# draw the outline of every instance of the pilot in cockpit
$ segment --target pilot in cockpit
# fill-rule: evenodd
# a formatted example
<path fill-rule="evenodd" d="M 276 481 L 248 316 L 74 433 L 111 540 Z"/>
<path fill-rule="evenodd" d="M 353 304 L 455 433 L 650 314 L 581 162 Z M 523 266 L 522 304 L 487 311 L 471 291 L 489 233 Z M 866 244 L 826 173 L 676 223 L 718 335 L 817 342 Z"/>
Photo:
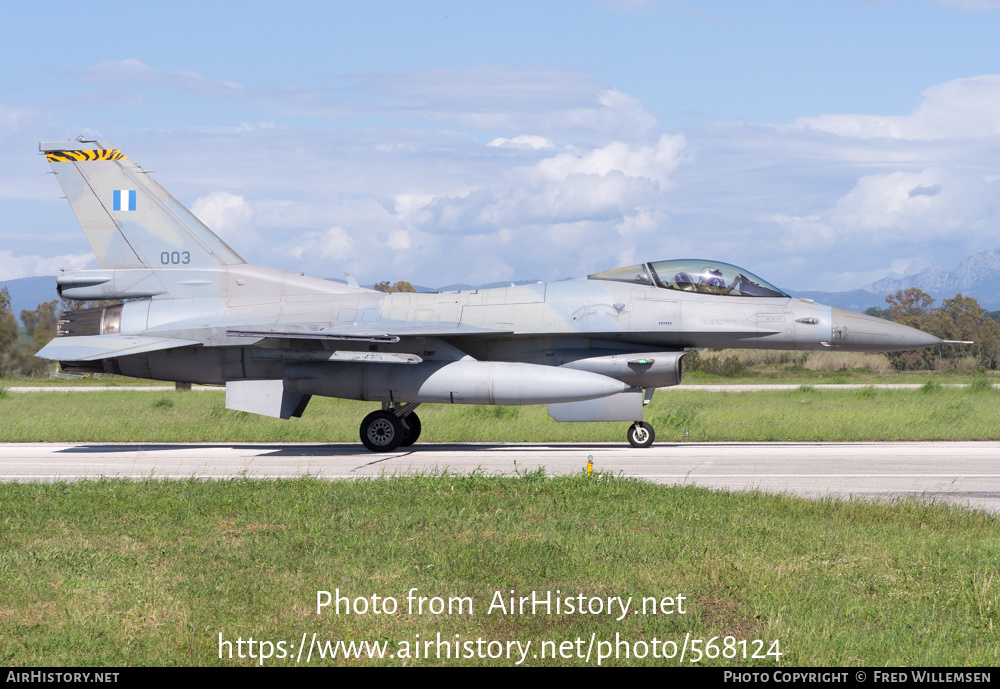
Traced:
<path fill-rule="evenodd" d="M 700 275 L 700 283 L 716 288 L 723 289 L 726 287 L 722 272 L 720 270 L 709 267 L 705 267 Z"/>

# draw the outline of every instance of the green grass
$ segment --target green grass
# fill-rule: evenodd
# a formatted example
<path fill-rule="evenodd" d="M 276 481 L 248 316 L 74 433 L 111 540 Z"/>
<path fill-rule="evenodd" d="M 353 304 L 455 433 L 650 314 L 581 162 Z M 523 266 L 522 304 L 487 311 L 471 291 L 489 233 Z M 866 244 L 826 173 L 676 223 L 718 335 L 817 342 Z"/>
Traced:
<path fill-rule="evenodd" d="M 298 643 L 304 633 L 325 640 L 404 642 L 435 637 L 531 642 L 584 639 L 644 641 L 723 637 L 780 641 L 782 666 L 887 665 L 992 666 L 1000 662 L 998 544 L 996 517 L 911 502 L 882 505 L 825 500 L 813 502 L 756 493 L 729 494 L 690 487 L 664 487 L 604 475 L 551 478 L 534 473 L 514 478 L 445 475 L 339 482 L 304 479 L 288 481 L 112 481 L 42 484 L 0 484 L 0 640 L 0 662 L 6 665 L 253 665 L 257 660 L 218 658 L 218 638 Z M 562 595 L 645 597 L 685 596 L 686 615 L 568 616 L 485 614 L 494 593 L 522 595 L 559 589 Z M 350 597 L 393 596 L 401 606 L 395 615 L 315 614 L 317 591 L 338 589 Z M 474 614 L 408 614 L 405 595 L 413 587 L 423 596 L 472 597 Z M 384 665 L 514 664 L 506 660 L 421 660 L 370 661 Z M 630 658 L 605 664 L 678 664 L 673 661 Z M 580 659 L 529 660 L 529 664 L 585 665 Z M 267 664 L 290 665 L 292 660 L 272 658 Z M 743 664 L 720 658 L 703 664 Z M 775 664 L 772 657 L 745 664 Z M 339 660 L 325 664 L 370 664 Z"/>
<path fill-rule="evenodd" d="M 434 637 L 532 642 L 584 639 L 644 641 L 723 638 L 780 640 L 781 665 L 996 665 L 999 651 L 1000 587 L 996 517 L 954 508 L 905 502 L 883 505 L 656 486 L 604 475 L 551 478 L 537 472 L 516 478 L 473 476 L 394 477 L 368 481 L 108 481 L 0 486 L 0 661 L 9 665 L 249 665 L 250 658 L 218 658 L 220 632 L 227 641 L 250 638 L 298 644 L 304 633 L 323 640 L 403 642 Z M 1000 398 L 987 383 L 965 389 L 945 388 L 933 380 L 919 390 L 817 389 L 747 393 L 659 390 L 646 413 L 660 441 L 705 440 L 822 440 L 996 439 Z M 226 410 L 221 392 L 0 393 L 0 441 L 162 442 L 357 441 L 357 426 L 374 404 L 315 398 L 302 419 L 282 421 Z M 541 407 L 477 407 L 421 406 L 425 441 L 623 441 L 624 424 L 556 424 Z M 687 616 L 517 616 L 484 614 L 495 592 L 556 591 L 569 595 L 643 597 L 686 596 Z M 316 615 L 316 591 L 338 589 L 351 597 L 392 596 L 403 604 L 410 588 L 425 596 L 472 597 L 476 615 Z M 512 664 L 513 660 L 381 660 L 324 661 L 330 664 Z M 629 659 L 606 664 L 677 664 L 676 660 Z M 531 660 L 530 664 L 587 664 L 580 659 Z M 267 664 L 293 664 L 289 658 L 271 658 Z M 746 664 L 774 664 L 772 655 Z"/>
<path fill-rule="evenodd" d="M 967 388 L 949 388 L 929 383 L 915 390 L 853 389 L 819 389 L 806 385 L 795 390 L 730 393 L 717 393 L 672 389 L 658 391 L 644 413 L 661 442 L 698 441 L 761 441 L 1000 440 L 1000 394 L 986 381 Z M 223 392 L 180 392 L 167 389 L 155 392 L 125 391 L 102 393 L 43 392 L 0 394 L 0 442 L 358 442 L 359 421 L 378 404 L 315 397 L 301 419 L 279 420 L 225 409 Z M 624 442 L 625 423 L 559 424 L 548 418 L 544 406 L 498 407 L 427 405 L 419 408 L 423 431 L 420 442 Z"/>
<path fill-rule="evenodd" d="M 863 369 L 817 370 L 800 367 L 770 368 L 764 367 L 749 368 L 740 375 L 732 376 L 711 375 L 700 371 L 683 371 L 683 381 L 684 385 L 719 384 L 806 384 L 810 385 L 827 384 L 923 384 L 930 378 L 942 384 L 970 384 L 984 375 L 974 371 L 895 371 L 883 372 Z M 1000 377 L 994 372 L 990 372 L 989 377 L 994 383 L 1000 383 Z"/>
<path fill-rule="evenodd" d="M 153 380 L 149 380 L 113 375 L 92 376 L 88 375 L 77 378 L 51 378 L 47 377 L 41 378 L 22 377 L 16 378 L 0 378 L 0 385 L 7 387 L 141 387 L 159 386 L 168 389 L 174 388 L 175 383 Z"/>
<path fill-rule="evenodd" d="M 921 392 L 927 394 L 931 394 L 935 393 L 940 392 L 942 388 L 941 384 L 934 380 L 929 380 L 920 388 Z"/>

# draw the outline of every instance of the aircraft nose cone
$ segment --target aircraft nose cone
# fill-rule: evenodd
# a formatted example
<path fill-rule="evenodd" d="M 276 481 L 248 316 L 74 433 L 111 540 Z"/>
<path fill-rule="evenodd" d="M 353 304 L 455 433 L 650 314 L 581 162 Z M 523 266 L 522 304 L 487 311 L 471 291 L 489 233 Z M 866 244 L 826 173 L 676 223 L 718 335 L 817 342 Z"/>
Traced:
<path fill-rule="evenodd" d="M 920 330 L 883 319 L 838 308 L 831 308 L 831 344 L 838 349 L 849 351 L 901 351 L 921 348 L 941 344 L 943 340 Z"/>

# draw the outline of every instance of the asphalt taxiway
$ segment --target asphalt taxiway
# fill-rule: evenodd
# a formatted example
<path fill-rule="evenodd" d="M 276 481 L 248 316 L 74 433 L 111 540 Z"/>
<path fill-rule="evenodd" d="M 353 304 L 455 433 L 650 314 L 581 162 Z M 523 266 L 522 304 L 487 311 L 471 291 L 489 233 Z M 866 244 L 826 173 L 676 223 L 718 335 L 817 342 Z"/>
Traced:
<path fill-rule="evenodd" d="M 700 443 L 658 444 L 644 450 L 614 443 L 502 444 L 419 444 L 404 453 L 372 454 L 358 444 L 146 444 L 76 443 L 0 444 L 0 481 L 45 481 L 95 479 L 100 477 L 177 479 L 194 477 L 203 479 L 315 477 L 341 479 L 438 472 L 511 474 L 544 468 L 550 475 L 582 472 L 592 457 L 595 470 L 665 484 L 686 484 L 737 491 L 759 490 L 811 498 L 826 496 L 868 499 L 899 499 L 911 497 L 1000 512 L 1000 442 L 905 442 L 849 443 L 807 442 L 803 443 Z"/>

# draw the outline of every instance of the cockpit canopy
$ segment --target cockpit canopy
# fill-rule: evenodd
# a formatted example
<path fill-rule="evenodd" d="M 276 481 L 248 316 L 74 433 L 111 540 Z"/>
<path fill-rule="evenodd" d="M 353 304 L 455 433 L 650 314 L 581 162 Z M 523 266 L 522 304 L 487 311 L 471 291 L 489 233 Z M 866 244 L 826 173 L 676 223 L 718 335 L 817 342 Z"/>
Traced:
<path fill-rule="evenodd" d="M 625 282 L 681 291 L 733 296 L 754 297 L 789 297 L 784 292 L 746 270 L 726 263 L 695 259 L 681 259 L 654 262 L 610 270 L 590 275 L 587 279 Z"/>

